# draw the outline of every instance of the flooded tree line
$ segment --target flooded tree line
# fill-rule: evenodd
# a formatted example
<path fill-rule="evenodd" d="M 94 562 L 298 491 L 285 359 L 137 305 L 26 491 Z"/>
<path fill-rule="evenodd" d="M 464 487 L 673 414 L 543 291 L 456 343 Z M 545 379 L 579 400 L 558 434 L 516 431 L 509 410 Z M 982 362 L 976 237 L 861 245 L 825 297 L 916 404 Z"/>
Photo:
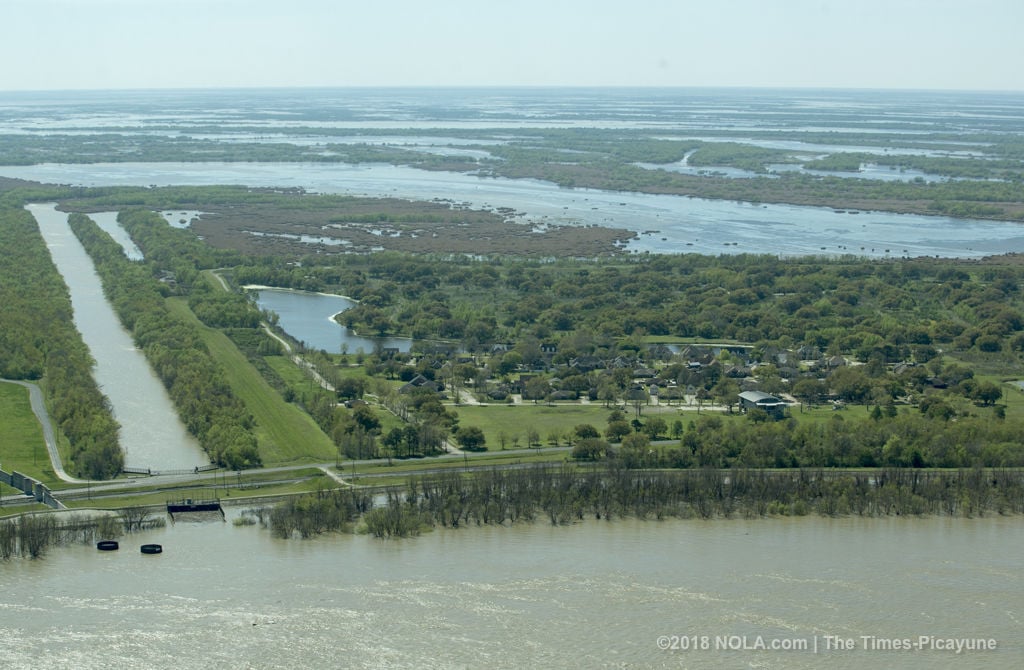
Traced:
<path fill-rule="evenodd" d="M 452 528 L 544 521 L 558 526 L 588 519 L 716 519 L 816 515 L 833 517 L 936 516 L 979 517 L 994 514 L 1019 514 L 1024 512 L 1024 472 L 1017 469 L 990 469 L 932 470 L 893 468 L 872 470 L 803 469 L 799 470 L 700 469 L 690 470 L 633 470 L 615 465 L 597 465 L 587 468 L 545 465 L 514 469 L 495 469 L 469 475 L 453 472 L 411 478 L 405 486 L 389 489 L 375 508 L 369 495 L 353 489 L 323 491 L 293 500 L 273 510 L 260 512 L 264 525 L 281 537 L 309 537 L 327 531 L 364 531 L 378 537 L 405 537 L 435 526 Z"/>
<path fill-rule="evenodd" d="M 75 544 L 88 544 L 100 541 L 117 539 L 126 534 L 164 526 L 166 522 L 162 517 L 153 516 L 150 510 L 142 507 L 128 507 L 115 514 L 26 514 L 0 521 L 0 561 L 15 558 L 42 558 L 51 547 Z"/>

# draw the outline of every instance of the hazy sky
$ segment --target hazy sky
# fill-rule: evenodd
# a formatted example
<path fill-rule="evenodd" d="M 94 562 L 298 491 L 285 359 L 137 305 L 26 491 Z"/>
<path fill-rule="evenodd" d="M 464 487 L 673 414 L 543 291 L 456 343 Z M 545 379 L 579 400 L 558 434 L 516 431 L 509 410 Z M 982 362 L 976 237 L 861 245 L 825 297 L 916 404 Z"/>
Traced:
<path fill-rule="evenodd" d="M 469 86 L 473 85 L 614 86 L 751 86 L 1024 90 L 1024 0 L 0 0 L 4 34 L 0 42 L 0 90 L 286 86 Z"/>

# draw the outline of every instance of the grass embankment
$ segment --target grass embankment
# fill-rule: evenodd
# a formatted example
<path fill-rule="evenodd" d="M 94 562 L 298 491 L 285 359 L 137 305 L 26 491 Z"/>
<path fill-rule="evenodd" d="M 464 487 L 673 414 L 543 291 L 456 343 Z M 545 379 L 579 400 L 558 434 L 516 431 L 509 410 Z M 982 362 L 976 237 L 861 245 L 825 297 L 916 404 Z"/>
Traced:
<path fill-rule="evenodd" d="M 286 472 L 265 472 L 258 470 L 244 471 L 240 474 L 232 472 L 222 473 L 171 485 L 140 485 L 114 491 L 97 490 L 91 494 L 63 500 L 68 507 L 79 508 L 115 509 L 138 506 L 164 505 L 167 501 L 185 498 L 201 499 L 215 497 L 225 500 L 291 495 L 308 492 L 323 486 L 326 476 L 322 471 L 316 468 L 304 468 Z"/>
<path fill-rule="evenodd" d="M 56 486 L 62 484 L 53 471 L 40 425 L 31 408 L 28 389 L 20 385 L 8 383 L 0 383 L 0 467 L 8 472 L 16 471 L 32 477 L 49 486 Z M 16 493 L 16 489 L 1 487 L 0 492 L 5 495 Z"/>
<path fill-rule="evenodd" d="M 186 302 L 180 299 L 168 299 L 167 304 L 175 315 L 191 321 L 199 329 L 203 340 L 213 356 L 224 368 L 233 391 L 245 404 L 255 417 L 257 425 L 254 431 L 257 437 L 260 456 L 265 466 L 311 461 L 326 461 L 335 458 L 335 448 L 329 437 L 323 433 L 311 418 L 294 405 L 287 403 L 262 377 L 228 338 L 223 333 L 202 325 L 189 308 Z"/>
<path fill-rule="evenodd" d="M 557 451 L 538 451 L 531 453 L 519 451 L 469 453 L 462 457 L 451 457 L 440 459 L 430 457 L 410 459 L 393 459 L 390 465 L 385 461 L 368 464 L 358 464 L 353 468 L 351 462 L 342 462 L 340 473 L 346 481 L 358 486 L 391 486 L 407 484 L 410 475 L 423 474 L 428 471 L 478 471 L 525 464 L 563 463 L 569 460 L 569 453 L 565 449 Z"/>

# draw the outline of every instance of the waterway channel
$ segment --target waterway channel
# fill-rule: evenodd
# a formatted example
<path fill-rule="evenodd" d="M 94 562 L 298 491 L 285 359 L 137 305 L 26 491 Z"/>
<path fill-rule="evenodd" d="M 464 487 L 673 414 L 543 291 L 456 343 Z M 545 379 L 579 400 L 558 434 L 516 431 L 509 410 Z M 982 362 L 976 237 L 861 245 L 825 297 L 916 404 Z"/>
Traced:
<path fill-rule="evenodd" d="M 54 204 L 32 204 L 27 207 L 35 218 L 53 259 L 70 291 L 75 323 L 95 360 L 94 375 L 102 391 L 110 400 L 114 415 L 121 426 L 120 441 L 125 454 L 126 466 L 159 470 L 189 469 L 206 464 L 209 460 L 179 418 L 163 386 L 150 367 L 142 352 L 135 347 L 130 335 L 121 325 L 105 296 L 91 260 L 68 226 L 66 213 L 57 211 Z"/>
<path fill-rule="evenodd" d="M 1024 533 L 1020 518 L 947 519 L 938 518 L 619 521 L 589 521 L 562 528 L 546 524 L 438 530 L 414 539 L 384 541 L 361 535 L 334 535 L 306 541 L 275 539 L 257 527 L 232 526 L 238 508 L 229 508 L 229 522 L 181 523 L 121 539 L 121 551 L 100 553 L 90 545 L 55 549 L 42 560 L 14 560 L 0 566 L 0 655 L 6 667 L 93 668 L 762 668 L 950 668 L 960 670 L 1021 667 L 1024 662 L 1024 576 L 1019 569 Z M 994 640 L 997 649 L 959 654 L 926 647 L 884 652 L 878 643 L 923 637 Z M 827 648 L 827 635 L 854 641 L 850 651 Z M 162 543 L 161 556 L 140 555 L 139 544 Z M 709 649 L 683 649 L 681 639 L 694 637 Z M 758 643 L 798 645 L 791 650 L 759 649 Z"/>

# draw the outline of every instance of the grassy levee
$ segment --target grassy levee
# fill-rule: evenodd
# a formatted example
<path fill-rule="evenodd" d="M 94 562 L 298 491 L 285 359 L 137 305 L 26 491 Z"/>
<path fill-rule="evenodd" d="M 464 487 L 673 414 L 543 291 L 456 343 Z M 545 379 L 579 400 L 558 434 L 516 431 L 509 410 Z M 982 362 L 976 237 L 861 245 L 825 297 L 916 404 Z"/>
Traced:
<path fill-rule="evenodd" d="M 230 474 L 227 479 L 228 486 L 209 485 L 204 487 L 183 488 L 180 493 L 164 491 L 143 491 L 127 496 L 97 496 L 66 501 L 68 507 L 78 509 L 118 509 L 135 506 L 151 506 L 164 505 L 169 500 L 190 496 L 217 496 L 224 505 L 234 501 L 251 501 L 251 504 L 257 504 L 260 498 L 276 497 L 307 493 L 323 487 L 324 477 L 321 472 L 316 475 L 290 482 L 258 484 L 247 484 L 243 486 L 232 485 Z"/>
<path fill-rule="evenodd" d="M 255 433 L 257 437 L 260 456 L 265 466 L 333 460 L 337 452 L 330 438 L 324 434 L 311 418 L 294 405 L 288 403 L 268 385 L 259 373 L 225 335 L 200 323 L 183 299 L 168 299 L 168 306 L 174 314 L 195 324 L 214 358 L 225 368 L 231 389 L 245 404 L 256 419 Z"/>
<path fill-rule="evenodd" d="M 16 471 L 30 476 L 51 487 L 62 484 L 53 471 L 40 425 L 31 408 L 28 389 L 17 384 L 7 383 L 0 383 L 0 467 L 8 472 Z M 13 489 L 9 490 L 5 488 L 4 493 L 14 493 Z"/>

